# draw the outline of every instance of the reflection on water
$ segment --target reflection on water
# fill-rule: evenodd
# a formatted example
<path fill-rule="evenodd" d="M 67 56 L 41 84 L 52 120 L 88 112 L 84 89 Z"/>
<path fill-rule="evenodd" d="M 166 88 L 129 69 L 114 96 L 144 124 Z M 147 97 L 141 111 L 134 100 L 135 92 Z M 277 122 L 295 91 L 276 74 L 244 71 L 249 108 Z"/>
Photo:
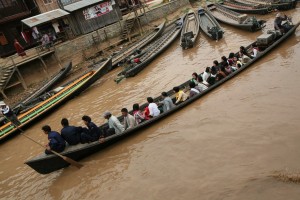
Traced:
<path fill-rule="evenodd" d="M 296 170 L 300 168 L 298 160 L 300 151 L 298 143 L 300 136 L 298 132 L 299 128 L 300 99 L 298 62 L 300 62 L 299 53 L 300 30 L 290 39 L 255 64 L 251 68 L 191 105 L 156 124 L 106 149 L 83 160 L 84 167 L 79 170 L 72 167 L 46 175 L 38 174 L 24 164 L 24 161 L 40 153 L 43 150 L 20 135 L 1 145 L 0 160 L 0 197 L 8 199 L 154 199 L 298 199 L 300 192 L 298 185 L 279 182 L 269 176 L 273 171 L 287 169 Z M 103 123 L 102 113 L 108 109 L 118 116 L 122 107 L 131 108 L 132 104 L 144 102 L 147 96 L 155 96 L 189 79 L 194 71 L 201 72 L 216 59 L 235 51 L 242 45 L 246 46 L 265 30 L 254 33 L 245 32 L 223 25 L 225 32 L 224 38 L 218 41 L 211 41 L 201 33 L 195 48 L 182 51 L 178 40 L 165 52 L 137 76 L 123 81 L 117 85 L 112 81 L 120 69 L 117 69 L 98 81 L 81 95 L 62 106 L 56 111 L 28 129 L 26 134 L 45 144 L 47 139 L 40 129 L 41 125 L 48 124 L 55 130 L 60 130 L 60 118 L 67 117 L 73 125 L 82 125 L 81 115 L 89 114 L 97 124 Z M 275 13 L 259 17 L 267 20 L 267 28 L 272 28 L 272 17 Z M 299 8 L 288 12 L 296 19 L 300 18 Z"/>

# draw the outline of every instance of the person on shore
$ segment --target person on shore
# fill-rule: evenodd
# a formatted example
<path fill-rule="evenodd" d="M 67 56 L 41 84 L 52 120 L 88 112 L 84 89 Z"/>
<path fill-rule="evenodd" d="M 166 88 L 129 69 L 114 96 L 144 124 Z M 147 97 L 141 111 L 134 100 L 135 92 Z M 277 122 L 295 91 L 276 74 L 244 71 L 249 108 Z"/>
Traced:
<path fill-rule="evenodd" d="M 175 106 L 172 100 L 167 94 L 166 92 L 162 92 L 161 94 L 164 99 L 159 103 L 163 104 L 163 112 L 166 112 L 171 109 L 175 107 Z"/>
<path fill-rule="evenodd" d="M 145 121 L 145 119 L 144 115 L 141 111 L 139 105 L 140 104 L 135 103 L 137 104 L 133 104 L 133 116 L 135 120 L 135 122 L 137 125 L 144 121 Z"/>
<path fill-rule="evenodd" d="M 121 134 L 125 129 L 124 127 L 120 122 L 117 117 L 113 116 L 109 111 L 105 111 L 107 112 L 104 112 L 103 117 L 104 115 L 104 118 L 108 120 L 109 129 L 107 131 L 108 135 L 119 134 Z"/>
<path fill-rule="evenodd" d="M 195 83 L 197 85 L 198 84 L 197 79 L 198 74 L 195 72 L 192 74 L 192 77 L 191 81 Z"/>
<path fill-rule="evenodd" d="M 59 153 L 60 152 L 62 152 L 65 148 L 66 144 L 65 141 L 59 133 L 55 131 L 52 131 L 50 126 L 48 125 L 46 125 L 42 127 L 43 132 L 48 135 L 48 138 L 49 142 L 46 146 L 45 154 L 52 154 L 51 150 L 52 150 Z"/>
<path fill-rule="evenodd" d="M 123 118 L 123 125 L 125 130 L 132 128 L 135 126 L 136 126 L 135 118 L 131 115 L 128 112 L 127 108 L 122 108 L 121 111 Z"/>
<path fill-rule="evenodd" d="M 188 97 L 188 95 L 183 92 L 183 91 L 178 88 L 180 87 L 174 87 L 173 90 L 175 92 L 176 96 L 176 100 L 175 105 L 179 105 L 178 104 L 185 101 Z"/>
<path fill-rule="evenodd" d="M 196 85 L 194 82 L 190 82 L 189 84 L 190 88 L 189 98 L 191 98 L 196 95 L 199 94 L 200 94 L 200 90 Z"/>
<path fill-rule="evenodd" d="M 23 58 L 24 56 L 28 56 L 27 55 L 23 47 L 18 41 L 17 39 L 14 39 L 14 46 L 17 52 L 17 54 Z"/>
<path fill-rule="evenodd" d="M 201 92 L 202 92 L 208 88 L 209 84 L 208 82 L 207 84 L 207 82 L 203 80 L 202 76 L 199 75 L 197 81 L 198 79 L 199 85 L 198 83 L 198 87 L 200 91 Z"/>
<path fill-rule="evenodd" d="M 8 105 L 6 105 L 4 101 L 0 101 L 1 111 L 2 115 L 14 125 L 15 127 L 21 125 L 21 123 L 18 119 L 16 115 L 13 111 Z"/>
<path fill-rule="evenodd" d="M 50 50 L 50 39 L 47 33 L 44 33 L 41 39 L 42 47 L 42 48 L 46 48 L 46 49 Z"/>
<path fill-rule="evenodd" d="M 287 20 L 287 16 L 285 14 L 282 18 L 281 13 L 277 13 L 274 21 L 274 29 L 279 31 L 283 34 L 287 32 L 288 31 L 282 24 L 283 21 L 286 20 Z"/>
<path fill-rule="evenodd" d="M 203 81 L 207 81 L 207 80 L 210 75 L 210 67 L 206 67 L 205 73 L 204 71 L 202 75 Z M 199 77 L 198 75 L 197 79 Z M 199 83 L 199 82 L 198 81 L 198 83 Z"/>
<path fill-rule="evenodd" d="M 61 125 L 64 127 L 61 130 L 61 135 L 64 140 L 70 145 L 75 145 L 81 142 L 81 133 L 82 128 L 80 127 L 70 126 L 69 123 L 68 119 L 64 118 L 61 121 Z"/>
<path fill-rule="evenodd" d="M 152 118 L 158 116 L 160 113 L 160 109 L 159 111 L 158 107 L 156 103 L 155 104 L 153 98 L 151 97 L 147 97 L 147 102 L 150 104 L 148 105 L 149 113 L 150 118 Z"/>
<path fill-rule="evenodd" d="M 92 119 L 88 116 L 84 115 L 82 118 L 82 119 L 84 123 L 87 127 L 88 128 L 83 128 L 83 130 L 81 134 L 81 143 L 87 143 L 97 141 L 102 134 L 101 129 L 95 125 L 92 121 Z"/>

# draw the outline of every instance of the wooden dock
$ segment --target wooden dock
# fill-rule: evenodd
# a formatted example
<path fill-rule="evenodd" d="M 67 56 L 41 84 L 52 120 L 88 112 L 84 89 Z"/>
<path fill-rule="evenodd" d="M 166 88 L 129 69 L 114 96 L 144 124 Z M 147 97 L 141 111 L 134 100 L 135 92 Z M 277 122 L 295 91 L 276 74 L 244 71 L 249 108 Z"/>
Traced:
<path fill-rule="evenodd" d="M 35 60 L 40 60 L 43 66 L 45 71 L 47 72 L 47 66 L 43 59 L 43 57 L 48 56 L 46 55 L 54 54 L 59 63 L 61 62 L 59 60 L 55 53 L 55 48 L 54 46 L 47 49 L 43 50 L 42 51 L 40 47 L 30 49 L 26 51 L 27 56 L 21 57 L 16 54 L 3 59 L 0 59 L 0 92 L 4 98 L 7 98 L 4 91 L 20 84 L 22 85 L 24 89 L 27 89 L 27 86 L 24 80 L 22 75 L 19 70 L 19 68 L 28 63 Z M 15 76 L 17 77 L 17 81 L 12 82 L 11 79 Z"/>

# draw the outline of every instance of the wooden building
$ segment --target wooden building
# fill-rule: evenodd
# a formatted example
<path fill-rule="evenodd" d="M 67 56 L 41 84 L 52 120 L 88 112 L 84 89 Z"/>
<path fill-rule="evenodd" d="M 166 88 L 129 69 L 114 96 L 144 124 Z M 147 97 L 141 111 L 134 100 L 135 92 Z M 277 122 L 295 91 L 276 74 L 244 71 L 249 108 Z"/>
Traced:
<path fill-rule="evenodd" d="M 122 14 L 120 10 L 119 5 L 113 0 L 106 1 L 92 0 L 80 0 L 82 1 L 74 0 L 60 0 L 62 8 L 70 13 L 69 21 L 75 35 L 79 35 L 88 33 L 94 31 L 107 25 L 115 23 L 122 19 Z"/>
<path fill-rule="evenodd" d="M 40 13 L 44 13 L 52 10 L 58 9 L 60 8 L 59 3 L 59 1 L 55 0 L 35 0 L 37 6 L 40 12 Z"/>
<path fill-rule="evenodd" d="M 28 0 L 0 0 L 0 56 L 2 57 L 14 54 L 16 52 L 13 43 L 16 38 L 25 48 L 29 48 L 32 44 L 32 42 L 30 39 L 30 31 L 22 28 L 21 20 L 25 18 L 33 15 L 38 14 L 38 10 L 36 8 L 34 1 Z"/>

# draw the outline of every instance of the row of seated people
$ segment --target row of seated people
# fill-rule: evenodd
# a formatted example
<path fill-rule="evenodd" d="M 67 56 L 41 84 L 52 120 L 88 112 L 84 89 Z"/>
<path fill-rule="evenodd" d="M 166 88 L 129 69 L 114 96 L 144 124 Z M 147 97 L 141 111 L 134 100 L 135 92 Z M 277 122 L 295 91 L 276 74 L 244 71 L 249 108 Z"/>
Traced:
<path fill-rule="evenodd" d="M 65 148 L 66 142 L 70 145 L 75 145 L 81 143 L 90 143 L 98 140 L 103 143 L 103 138 L 116 134 L 120 134 L 126 130 L 133 128 L 139 124 L 154 117 L 156 117 L 162 113 L 174 108 L 175 106 L 200 93 L 207 89 L 211 85 L 224 78 L 241 67 L 244 63 L 239 59 L 242 59 L 246 51 L 241 47 L 239 54 L 230 53 L 228 57 L 222 56 L 220 63 L 215 60 L 212 67 L 207 67 L 205 71 L 201 74 L 193 73 L 192 78 L 189 83 L 189 91 L 185 91 L 179 87 L 173 87 L 174 97 L 174 101 L 166 92 L 162 92 L 161 95 L 162 99 L 156 103 L 152 97 L 147 98 L 148 105 L 142 111 L 139 104 L 133 104 L 133 110 L 132 114 L 129 113 L 127 108 L 121 108 L 122 118 L 123 116 L 122 122 L 108 111 L 107 111 L 102 115 L 108 122 L 108 128 L 99 127 L 93 123 L 91 118 L 87 116 L 82 117 L 83 122 L 86 126 L 86 128 L 80 127 L 70 126 L 68 121 L 65 117 L 61 120 L 61 124 L 63 127 L 60 135 L 57 131 L 52 131 L 50 126 L 47 125 L 42 127 L 43 132 L 48 135 L 49 142 L 45 151 L 46 154 L 51 154 L 51 149 L 61 153 Z"/>

